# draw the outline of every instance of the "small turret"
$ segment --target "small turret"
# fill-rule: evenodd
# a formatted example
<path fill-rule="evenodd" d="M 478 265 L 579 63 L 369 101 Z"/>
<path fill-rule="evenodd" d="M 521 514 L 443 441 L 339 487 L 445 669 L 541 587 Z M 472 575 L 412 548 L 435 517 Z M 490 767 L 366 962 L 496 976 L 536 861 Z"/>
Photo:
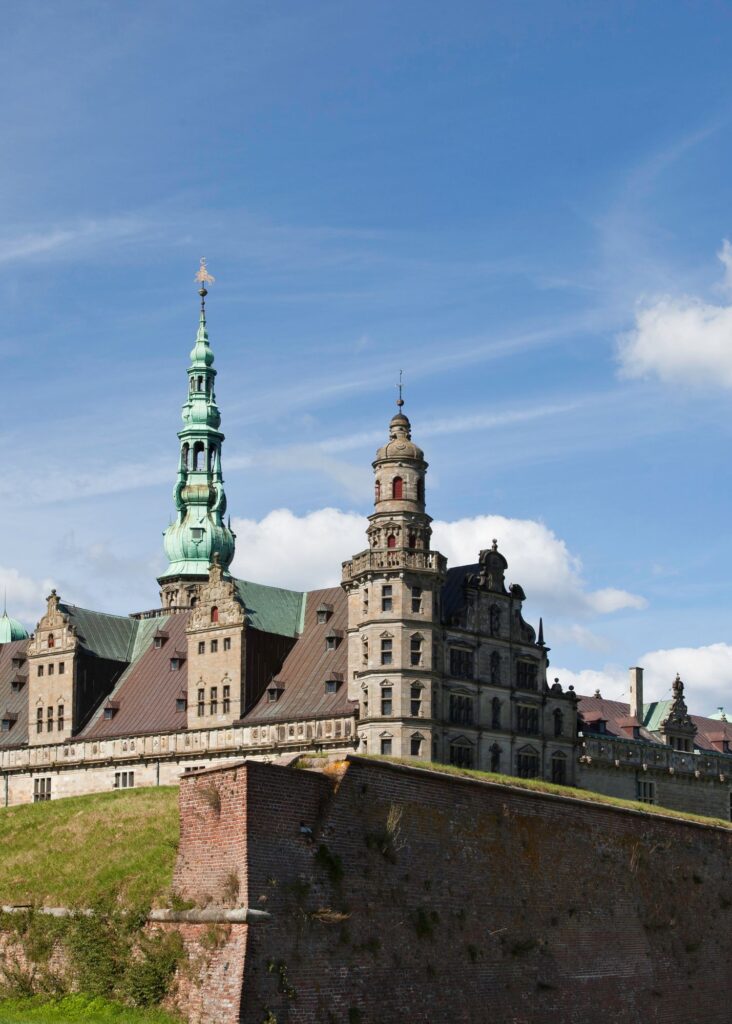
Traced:
<path fill-rule="evenodd" d="M 182 409 L 183 429 L 179 432 L 180 456 L 174 495 L 177 517 L 164 533 L 164 548 L 169 561 L 168 569 L 159 579 L 163 607 L 190 607 L 195 601 L 197 589 L 208 577 L 208 568 L 216 554 L 223 571 L 228 570 L 235 552 L 235 536 L 225 521 L 226 505 L 221 462 L 221 452 L 224 436 L 219 429 L 221 416 L 215 400 L 214 384 L 216 372 L 213 368 L 214 356 L 209 344 L 205 310 L 206 284 L 215 280 L 207 271 L 206 262 L 203 258 L 196 279 L 200 284 L 201 305 L 197 335 L 190 356 L 188 395 Z"/>

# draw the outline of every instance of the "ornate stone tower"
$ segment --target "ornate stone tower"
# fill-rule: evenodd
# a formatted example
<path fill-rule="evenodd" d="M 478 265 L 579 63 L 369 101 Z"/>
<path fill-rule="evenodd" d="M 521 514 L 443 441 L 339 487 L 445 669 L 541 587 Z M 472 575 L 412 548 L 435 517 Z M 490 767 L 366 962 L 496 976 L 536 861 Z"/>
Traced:
<path fill-rule="evenodd" d="M 236 537 L 224 521 L 226 506 L 221 464 L 221 452 L 224 435 L 219 429 L 221 418 L 214 394 L 215 369 L 213 353 L 209 345 L 205 310 L 206 284 L 213 281 L 203 258 L 196 279 L 200 284 L 201 309 L 197 337 L 190 356 L 188 395 L 182 409 L 183 428 L 178 434 L 180 441 L 180 459 L 174 494 L 177 518 L 164 533 L 164 548 L 169 561 L 168 569 L 159 579 L 162 607 L 171 609 L 195 607 L 199 588 L 208 578 L 209 567 L 215 553 L 225 575 L 234 555 Z"/>
<path fill-rule="evenodd" d="M 422 450 L 412 441 L 410 421 L 402 411 L 401 393 L 397 413 L 390 422 L 388 443 L 378 450 L 373 466 L 375 477 L 374 511 L 369 517 L 368 548 L 343 564 L 342 584 L 348 595 L 348 673 L 349 697 L 359 701 L 358 737 L 362 751 L 430 759 L 432 755 L 434 720 L 433 710 L 439 703 L 439 596 L 446 572 L 446 558 L 430 549 L 431 521 L 425 510 L 425 476 L 427 467 Z"/>

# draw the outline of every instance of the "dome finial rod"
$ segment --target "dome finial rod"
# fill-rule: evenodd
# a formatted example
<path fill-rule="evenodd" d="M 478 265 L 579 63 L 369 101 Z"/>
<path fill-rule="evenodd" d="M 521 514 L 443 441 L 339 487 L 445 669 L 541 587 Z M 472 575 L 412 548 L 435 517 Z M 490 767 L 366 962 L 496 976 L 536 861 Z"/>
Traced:
<path fill-rule="evenodd" d="M 399 382 L 397 386 L 399 396 L 396 403 L 400 411 L 404 404 L 403 395 L 403 371 L 401 368 L 399 371 Z"/>
<path fill-rule="evenodd" d="M 215 278 L 209 272 L 207 266 L 207 261 L 205 257 L 201 257 L 199 269 L 194 279 L 196 282 L 200 283 L 201 286 L 198 292 L 201 298 L 201 319 L 205 324 L 205 299 L 208 292 L 206 288 L 206 284 L 215 283 Z"/>

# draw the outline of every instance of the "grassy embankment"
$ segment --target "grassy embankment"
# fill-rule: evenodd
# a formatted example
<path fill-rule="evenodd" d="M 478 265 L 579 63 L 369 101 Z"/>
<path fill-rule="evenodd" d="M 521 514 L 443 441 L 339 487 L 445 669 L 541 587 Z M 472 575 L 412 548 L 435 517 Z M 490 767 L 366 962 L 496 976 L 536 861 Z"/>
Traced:
<path fill-rule="evenodd" d="M 720 819 L 680 811 L 657 805 L 651 805 L 641 802 L 612 797 L 589 790 L 554 784 L 536 779 L 525 779 L 436 763 L 429 763 L 416 759 L 400 758 L 377 755 L 364 755 L 370 760 L 393 763 L 435 772 L 464 777 L 532 791 L 548 793 L 558 796 L 639 811 L 653 815 L 659 815 L 669 817 L 732 829 L 732 822 Z"/>
<path fill-rule="evenodd" d="M 172 786 L 84 796 L 0 810 L 0 905 L 62 906 L 73 909 L 99 907 L 93 919 L 79 921 L 4 915 L 3 927 L 18 930 L 27 951 L 44 949 L 36 977 L 5 971 L 4 999 L 0 998 L 0 1024 L 173 1024 L 174 1018 L 151 1006 L 128 1006 L 119 1001 L 154 1003 L 174 966 L 175 950 L 146 945 L 147 972 L 133 971 L 138 960 L 130 954 L 139 933 L 132 929 L 125 935 L 128 919 L 123 912 L 138 915 L 145 906 L 168 904 L 178 840 L 178 790 Z M 44 959 L 53 947 L 43 936 L 55 934 L 65 943 L 78 967 L 77 985 L 81 985 L 84 994 L 68 995 L 68 984 L 55 982 Z M 43 994 L 28 997 L 32 990 Z"/>
<path fill-rule="evenodd" d="M 135 906 L 146 902 L 156 906 L 165 903 L 170 887 L 178 840 L 178 790 L 174 786 L 97 794 L 9 808 L 0 811 L 0 904 L 29 904 L 51 906 L 86 907 L 115 892 L 123 905 Z"/>

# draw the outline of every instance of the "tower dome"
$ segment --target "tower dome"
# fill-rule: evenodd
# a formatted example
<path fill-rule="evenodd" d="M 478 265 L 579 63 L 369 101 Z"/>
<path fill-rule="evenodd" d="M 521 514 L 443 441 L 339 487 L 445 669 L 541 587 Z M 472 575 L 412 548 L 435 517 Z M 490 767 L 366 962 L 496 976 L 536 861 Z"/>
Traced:
<path fill-rule="evenodd" d="M 3 644 L 19 640 L 27 639 L 29 635 L 24 626 L 16 619 L 9 616 L 5 609 L 0 617 L 0 644 Z"/>

